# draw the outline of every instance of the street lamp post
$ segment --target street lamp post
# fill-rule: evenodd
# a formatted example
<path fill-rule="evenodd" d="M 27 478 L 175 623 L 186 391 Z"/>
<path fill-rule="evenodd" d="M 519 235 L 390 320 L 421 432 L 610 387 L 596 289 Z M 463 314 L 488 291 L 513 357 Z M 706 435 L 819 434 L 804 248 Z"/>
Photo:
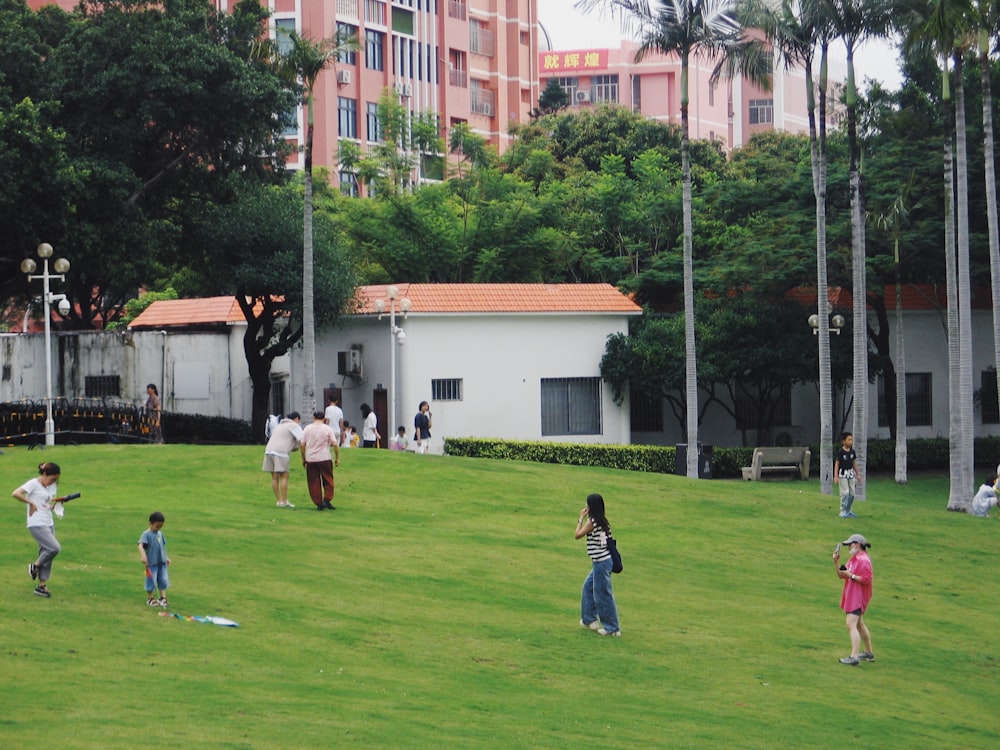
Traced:
<path fill-rule="evenodd" d="M 56 303 L 61 314 L 66 315 L 70 309 L 70 304 L 65 294 L 51 294 L 49 283 L 52 279 L 64 281 L 71 264 L 64 258 L 58 258 L 53 263 L 54 273 L 49 272 L 49 259 L 53 253 L 53 247 L 47 243 L 40 243 L 35 251 L 42 260 L 42 274 L 35 274 L 37 263 L 31 258 L 24 259 L 20 266 L 22 272 L 26 274 L 29 281 L 41 279 L 43 284 L 44 324 L 46 372 L 46 399 L 47 413 L 45 427 L 45 444 L 52 447 L 55 443 L 55 430 L 52 403 L 51 323 L 51 304 Z"/>
<path fill-rule="evenodd" d="M 396 345 L 401 346 L 405 343 L 406 337 L 405 332 L 396 325 L 396 303 L 399 293 L 398 287 L 393 285 L 388 287 L 386 291 L 390 318 L 390 368 L 389 391 L 389 410 L 388 419 L 390 423 L 386 428 L 391 431 L 385 434 L 393 434 L 397 424 L 396 405 Z M 409 298 L 403 297 L 399 302 L 399 309 L 405 319 L 411 308 L 411 302 Z M 379 298 L 374 301 L 374 306 L 381 320 L 386 310 L 386 299 Z"/>

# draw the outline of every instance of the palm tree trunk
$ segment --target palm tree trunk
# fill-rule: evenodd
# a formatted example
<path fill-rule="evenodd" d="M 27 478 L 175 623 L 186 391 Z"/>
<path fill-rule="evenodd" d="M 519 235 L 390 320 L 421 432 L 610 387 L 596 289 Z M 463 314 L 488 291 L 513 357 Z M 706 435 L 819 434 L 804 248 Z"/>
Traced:
<path fill-rule="evenodd" d="M 302 408 L 303 414 L 310 415 L 316 410 L 316 355 L 314 301 L 313 213 L 312 154 L 314 128 L 312 96 L 310 95 L 307 104 L 308 109 L 304 163 L 303 254 L 303 345 Z"/>
<path fill-rule="evenodd" d="M 954 123 L 952 116 L 947 56 L 942 77 L 945 134 L 944 141 L 945 218 L 945 256 L 947 307 L 949 392 L 949 496 L 947 508 L 951 510 L 961 510 L 966 500 L 965 491 L 962 486 L 961 425 L 959 386 L 959 337 L 955 226 L 953 133 Z"/>
<path fill-rule="evenodd" d="M 896 432 L 895 451 L 895 482 L 899 484 L 907 484 L 907 446 L 906 413 L 904 332 L 899 246 L 898 234 L 895 240 L 894 253 L 896 276 L 895 294 L 896 298 L 896 328 L 894 360 L 896 384 L 895 411 Z"/>
<path fill-rule="evenodd" d="M 956 51 L 955 61 L 956 207 L 959 334 L 959 390 L 961 421 L 961 439 L 962 483 L 965 510 L 971 510 L 971 497 L 974 486 L 973 446 L 974 442 L 973 421 L 972 331 L 971 306 L 970 235 L 968 201 L 968 175 L 967 142 L 962 55 Z"/>
<path fill-rule="evenodd" d="M 866 259 L 860 166 L 860 151 L 857 135 L 857 98 L 854 75 L 853 46 L 847 44 L 847 116 L 848 120 L 850 203 L 852 259 L 853 337 L 853 364 L 852 385 L 854 393 L 853 406 L 853 424 L 854 444 L 860 476 L 866 479 L 867 434 L 868 422 L 868 353 L 867 330 Z M 865 484 L 859 481 L 856 495 L 859 500 L 865 499 Z"/>
<path fill-rule="evenodd" d="M 691 176 L 688 107 L 688 56 L 685 52 L 681 59 L 681 127 L 683 242 L 683 287 L 684 293 L 686 377 L 686 417 L 687 461 L 686 473 L 689 478 L 698 479 L 698 409 L 694 290 L 693 279 L 693 224 L 692 220 L 693 206 Z"/>
<path fill-rule="evenodd" d="M 981 52 L 979 60 L 981 77 L 984 155 L 985 163 L 985 181 L 991 276 L 991 289 L 1000 291 L 1000 229 L 998 229 L 998 216 L 992 112 L 991 75 L 989 53 L 989 35 L 981 42 L 980 49 L 987 52 Z M 993 321 L 994 363 L 996 371 L 1000 374 L 1000 295 L 993 294 Z M 996 381 L 998 402 L 1000 404 L 1000 376 Z"/>
<path fill-rule="evenodd" d="M 819 135 L 817 144 L 815 113 L 812 106 L 809 107 L 811 156 L 813 163 L 816 222 L 817 301 L 819 323 L 817 333 L 818 341 L 820 421 L 820 474 L 821 494 L 832 495 L 833 477 L 833 408 L 829 318 L 826 215 L 827 173 L 826 128 L 827 56 L 827 45 L 825 41 L 821 43 L 821 56 L 819 86 Z M 806 77 L 809 101 L 812 101 L 812 85 L 811 64 L 807 64 Z"/>

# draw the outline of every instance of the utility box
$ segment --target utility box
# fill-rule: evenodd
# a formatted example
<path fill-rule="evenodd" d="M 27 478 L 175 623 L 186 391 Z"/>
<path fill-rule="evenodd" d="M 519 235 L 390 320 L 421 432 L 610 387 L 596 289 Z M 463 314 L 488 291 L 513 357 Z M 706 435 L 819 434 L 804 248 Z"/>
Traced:
<path fill-rule="evenodd" d="M 358 376 L 362 374 L 362 365 L 361 352 L 356 349 L 337 352 L 337 371 L 339 375 Z"/>

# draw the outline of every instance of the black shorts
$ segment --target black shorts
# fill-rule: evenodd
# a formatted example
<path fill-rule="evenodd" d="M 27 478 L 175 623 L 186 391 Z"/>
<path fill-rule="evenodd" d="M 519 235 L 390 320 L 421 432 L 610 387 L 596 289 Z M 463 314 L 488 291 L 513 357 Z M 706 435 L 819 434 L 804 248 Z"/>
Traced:
<path fill-rule="evenodd" d="M 861 616 L 863 614 L 863 610 L 860 608 L 857 609 L 846 613 L 849 614 Z"/>

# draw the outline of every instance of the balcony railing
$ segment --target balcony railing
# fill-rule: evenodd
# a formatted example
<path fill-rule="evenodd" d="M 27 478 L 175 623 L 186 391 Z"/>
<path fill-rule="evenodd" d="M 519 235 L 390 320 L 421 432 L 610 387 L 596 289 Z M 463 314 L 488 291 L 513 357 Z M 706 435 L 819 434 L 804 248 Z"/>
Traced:
<path fill-rule="evenodd" d="M 449 0 L 448 7 L 448 11 L 449 17 L 461 20 L 466 20 L 467 16 L 467 7 L 466 3 L 459 0 Z"/>
<path fill-rule="evenodd" d="M 470 26 L 470 52 L 492 58 L 495 54 L 495 36 L 494 32 L 484 28 L 476 26 Z"/>
<path fill-rule="evenodd" d="M 483 88 L 473 88 L 470 92 L 470 108 L 473 113 L 493 117 L 496 110 L 496 93 L 491 90 Z"/>
<path fill-rule="evenodd" d="M 379 0 L 364 0 L 365 6 L 365 22 L 375 24 L 382 26 L 386 26 L 386 3 Z"/>
<path fill-rule="evenodd" d="M 468 87 L 468 75 L 467 71 L 459 69 L 451 69 L 449 72 L 450 85 L 457 87 L 466 88 Z"/>
<path fill-rule="evenodd" d="M 351 19 L 356 20 L 360 19 L 359 12 L 359 0 L 336 0 L 336 10 L 337 18 L 341 20 Z"/>

